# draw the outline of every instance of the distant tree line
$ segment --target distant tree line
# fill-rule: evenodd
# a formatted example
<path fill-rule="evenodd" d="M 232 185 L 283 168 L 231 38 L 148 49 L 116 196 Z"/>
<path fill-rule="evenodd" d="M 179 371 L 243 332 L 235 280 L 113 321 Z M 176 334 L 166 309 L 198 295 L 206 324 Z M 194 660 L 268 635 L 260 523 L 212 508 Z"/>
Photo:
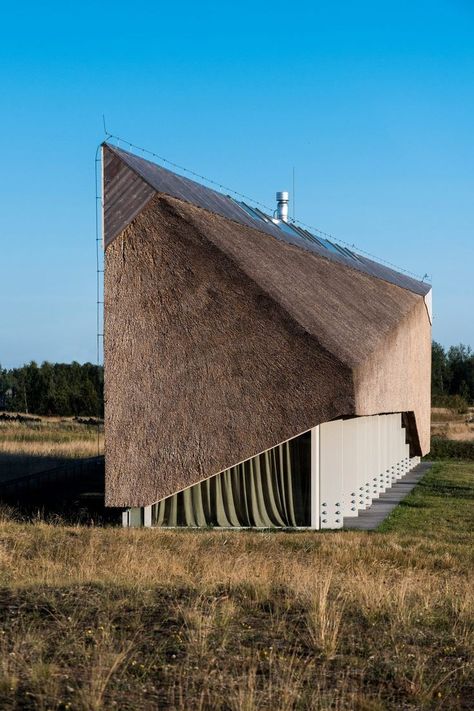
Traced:
<path fill-rule="evenodd" d="M 458 407 L 452 398 L 457 398 L 462 407 L 462 401 L 468 405 L 474 404 L 474 353 L 470 347 L 464 345 L 452 346 L 446 350 L 437 342 L 433 342 L 432 347 L 432 399 L 433 405 Z"/>
<path fill-rule="evenodd" d="M 103 367 L 89 363 L 81 364 L 74 362 L 68 364 L 43 362 L 40 366 L 33 361 L 23 366 L 7 370 L 0 367 L 0 409 L 9 411 L 33 413 L 39 415 L 82 416 L 103 416 Z M 432 343 L 432 399 L 434 405 L 460 408 L 474 404 L 474 353 L 470 347 L 463 345 L 453 346 L 446 350 L 437 342 Z"/>
<path fill-rule="evenodd" d="M 74 362 L 70 364 L 44 362 L 40 366 L 33 361 L 23 366 L 7 370 L 0 367 L 0 410 L 32 413 L 40 415 L 81 416 L 103 416 L 103 367 L 89 363 L 81 364 Z"/>

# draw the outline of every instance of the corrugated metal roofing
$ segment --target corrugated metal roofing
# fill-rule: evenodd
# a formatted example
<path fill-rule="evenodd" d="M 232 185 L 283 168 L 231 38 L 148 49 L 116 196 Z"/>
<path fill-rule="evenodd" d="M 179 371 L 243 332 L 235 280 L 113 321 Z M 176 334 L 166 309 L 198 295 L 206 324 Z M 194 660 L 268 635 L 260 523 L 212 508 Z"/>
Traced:
<path fill-rule="evenodd" d="M 104 191 L 110 190 L 109 196 L 115 198 L 107 204 L 110 215 L 105 214 L 104 240 L 106 247 L 126 224 L 124 220 L 130 221 L 146 203 L 150 196 L 149 191 L 135 182 L 124 191 L 117 180 L 107 180 L 107 169 L 111 164 L 109 153 L 119 158 L 153 190 L 180 199 L 248 227 L 270 234 L 276 238 L 378 278 L 424 296 L 430 291 L 432 285 L 417 280 L 358 254 L 346 248 L 315 235 L 293 223 L 273 223 L 269 217 L 259 210 L 166 169 L 152 162 L 109 144 L 105 143 L 105 182 Z M 112 214 L 115 209 L 117 215 Z"/>
<path fill-rule="evenodd" d="M 121 158 L 111 151 L 106 150 L 103 159 L 104 184 L 103 188 L 104 204 L 104 241 L 105 247 L 137 216 L 157 191 L 144 181 L 138 173 L 127 166 Z"/>

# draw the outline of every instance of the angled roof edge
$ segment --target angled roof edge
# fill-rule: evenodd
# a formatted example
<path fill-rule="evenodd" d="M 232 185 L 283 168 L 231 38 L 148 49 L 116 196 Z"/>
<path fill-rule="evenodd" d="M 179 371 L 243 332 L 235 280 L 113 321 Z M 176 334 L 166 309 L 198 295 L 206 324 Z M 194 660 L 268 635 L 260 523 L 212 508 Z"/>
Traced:
<path fill-rule="evenodd" d="M 105 249 L 120 234 L 143 209 L 156 192 L 149 184 L 113 152 L 108 150 L 103 150 L 103 182 L 102 193 L 104 197 L 103 204 L 103 240 Z"/>
<path fill-rule="evenodd" d="M 148 160 L 104 142 L 102 146 L 124 163 L 148 187 L 138 190 L 136 185 L 131 186 L 124 195 L 117 194 L 119 190 L 114 190 L 115 205 L 107 206 L 107 190 L 104 184 L 104 224 L 107 213 L 119 206 L 120 215 L 116 225 L 104 235 L 105 247 L 123 230 L 146 204 L 155 191 L 189 203 L 254 230 L 269 234 L 277 239 L 374 277 L 390 283 L 424 297 L 431 289 L 431 285 L 413 278 L 356 253 L 351 256 L 349 251 L 341 248 L 335 243 L 333 251 L 324 246 L 323 241 L 304 230 L 290 228 L 285 231 L 272 222 L 255 217 L 240 204 L 231 198 L 188 178 L 179 175 Z M 127 210 L 127 195 L 132 204 Z"/>
<path fill-rule="evenodd" d="M 424 297 L 424 300 L 429 320 L 431 325 L 432 325 L 433 321 L 432 298 L 432 289 L 430 289 Z"/>

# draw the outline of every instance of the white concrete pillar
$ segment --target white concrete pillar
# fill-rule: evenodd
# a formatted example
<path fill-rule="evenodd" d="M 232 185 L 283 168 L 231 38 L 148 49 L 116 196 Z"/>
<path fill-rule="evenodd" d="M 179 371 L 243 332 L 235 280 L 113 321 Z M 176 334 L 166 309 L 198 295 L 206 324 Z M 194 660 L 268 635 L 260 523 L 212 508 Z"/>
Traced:
<path fill-rule="evenodd" d="M 152 525 L 152 506 L 150 505 L 144 507 L 143 524 L 146 527 L 151 527 Z"/>
<path fill-rule="evenodd" d="M 361 418 L 353 418 L 343 421 L 343 495 L 342 506 L 343 516 L 357 516 L 358 510 L 357 502 L 358 490 L 358 474 L 359 458 L 358 451 L 361 444 L 361 432 L 363 428 L 363 423 L 361 423 Z"/>
<path fill-rule="evenodd" d="M 386 446 L 385 455 L 385 465 L 388 477 L 391 485 L 393 483 L 392 476 L 392 470 L 391 447 L 391 420 L 390 415 L 384 415 L 386 429 L 386 433 L 385 448 Z"/>
<path fill-rule="evenodd" d="M 389 489 L 392 485 L 392 473 L 390 469 L 390 423 L 387 415 L 381 415 L 380 419 L 382 427 L 381 430 L 381 440 L 380 444 L 381 452 L 380 466 L 382 474 L 385 480 L 385 489 Z"/>
<path fill-rule="evenodd" d="M 375 464 L 378 487 L 379 494 L 385 492 L 387 485 L 385 474 L 383 468 L 382 445 L 382 435 L 383 423 L 382 425 L 383 416 L 374 416 L 374 436 L 377 442 L 377 458 Z"/>
<path fill-rule="evenodd" d="M 127 509 L 122 512 L 122 526 L 125 527 L 129 527 L 129 510 Z"/>
<path fill-rule="evenodd" d="M 399 477 L 398 462 L 398 448 L 401 426 L 401 414 L 392 414 L 388 416 L 389 420 L 389 428 L 390 432 L 389 443 L 389 447 L 390 467 L 392 484 L 397 481 Z"/>
<path fill-rule="evenodd" d="M 411 470 L 410 453 L 409 448 L 409 444 L 405 444 L 404 447 L 404 457 L 405 469 L 405 473 L 407 473 Z"/>
<path fill-rule="evenodd" d="M 374 437 L 374 421 L 372 417 L 367 417 L 365 425 L 366 448 L 364 456 L 365 460 L 364 472 L 365 476 L 364 483 L 364 491 L 365 509 L 372 504 L 372 477 L 371 460 L 373 455 L 375 458 L 374 447 L 377 447 L 377 443 Z"/>
<path fill-rule="evenodd" d="M 410 448 L 407 442 L 407 433 L 406 429 L 402 425 L 400 436 L 400 460 L 401 464 L 400 469 L 400 478 L 404 477 L 408 470 L 407 461 L 407 452 Z"/>
<path fill-rule="evenodd" d="M 368 417 L 360 417 L 358 420 L 358 438 L 359 440 L 357 450 L 357 481 L 358 485 L 357 490 L 357 506 L 358 510 L 364 510 L 368 505 L 368 501 L 366 497 L 366 483 L 368 476 L 368 453 L 370 446 Z"/>
<path fill-rule="evenodd" d="M 338 420 L 320 425 L 320 497 L 321 529 L 341 528 L 343 520 L 343 420 Z"/>
<path fill-rule="evenodd" d="M 318 530 L 321 528 L 320 513 L 320 426 L 317 426 L 311 429 L 311 528 Z"/>
<path fill-rule="evenodd" d="M 404 473 L 404 464 L 403 460 L 404 456 L 404 449 L 406 434 L 405 430 L 401 425 L 398 435 L 396 454 L 397 462 L 396 466 L 397 474 L 397 480 L 403 477 Z"/>
<path fill-rule="evenodd" d="M 385 482 L 386 490 L 392 486 L 392 477 L 390 457 L 390 425 L 389 416 L 383 414 L 382 418 L 383 426 L 382 430 L 383 434 L 382 443 L 382 458 L 381 465 Z"/>
<path fill-rule="evenodd" d="M 407 457 L 409 456 L 409 446 L 407 443 L 407 431 L 403 426 L 402 431 L 401 454 L 401 477 L 405 476 L 408 471 L 408 461 Z"/>
<path fill-rule="evenodd" d="M 378 498 L 382 488 L 381 484 L 380 471 L 380 428 L 379 423 L 380 417 L 376 415 L 367 418 L 369 431 L 369 449 L 368 453 L 369 469 L 369 475 L 370 493 L 371 499 Z"/>

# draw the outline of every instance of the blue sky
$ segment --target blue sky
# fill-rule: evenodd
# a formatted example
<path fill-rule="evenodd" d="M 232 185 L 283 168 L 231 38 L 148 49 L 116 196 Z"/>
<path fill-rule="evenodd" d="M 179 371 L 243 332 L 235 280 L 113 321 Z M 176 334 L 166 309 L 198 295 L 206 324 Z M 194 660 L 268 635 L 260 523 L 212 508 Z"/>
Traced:
<path fill-rule="evenodd" d="M 0 363 L 9 367 L 31 360 L 95 360 L 94 153 L 103 136 L 102 113 L 110 131 L 271 205 L 276 189 L 291 189 L 292 167 L 296 169 L 296 217 L 420 275 L 429 273 L 434 281 L 434 337 L 445 345 L 462 342 L 474 345 L 474 159 L 473 136 L 474 96 L 474 4 L 469 0 L 317 2 L 306 3 L 121 3 L 22 3 L 3 7 L 0 31 L 0 195 L 1 276 Z"/>

